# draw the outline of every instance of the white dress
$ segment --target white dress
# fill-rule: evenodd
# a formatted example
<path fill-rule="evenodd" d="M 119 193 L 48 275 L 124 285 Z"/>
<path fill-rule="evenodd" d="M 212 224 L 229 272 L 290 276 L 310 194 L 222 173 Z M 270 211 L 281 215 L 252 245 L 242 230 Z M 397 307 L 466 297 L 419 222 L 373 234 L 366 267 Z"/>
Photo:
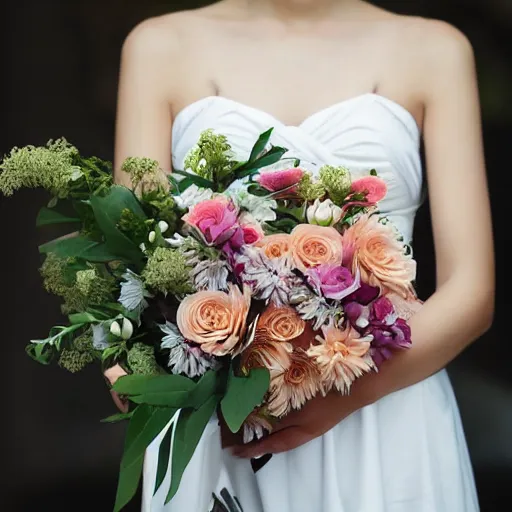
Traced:
<path fill-rule="evenodd" d="M 354 413 L 324 435 L 294 450 L 274 456 L 255 474 L 248 460 L 236 459 L 220 447 L 219 427 L 215 418 L 211 420 L 185 473 L 178 493 L 169 504 L 164 505 L 166 485 L 162 485 L 156 496 L 152 497 L 159 443 L 163 433 L 148 448 L 145 460 L 142 511 L 147 512 L 209 512 L 213 490 L 218 495 L 224 487 L 239 500 L 244 512 L 474 512 L 479 510 L 472 470 L 456 401 L 447 373 L 443 370 L 418 384 L 394 393 Z M 420 202 L 422 178 L 419 150 L 420 132 L 412 115 L 400 105 L 378 94 L 365 94 L 331 106 L 310 116 L 298 126 L 287 126 L 268 113 L 222 97 L 207 97 L 186 107 L 175 119 L 173 130 L 173 163 L 176 168 L 183 168 L 183 160 L 204 129 L 211 128 L 226 135 L 239 159 L 246 158 L 258 135 L 270 127 L 274 127 L 271 143 L 290 149 L 290 155 L 309 163 L 343 165 L 355 173 L 365 173 L 374 168 L 388 184 L 388 195 L 381 205 L 381 211 L 393 221 L 407 240 L 411 240 L 414 217 Z"/>

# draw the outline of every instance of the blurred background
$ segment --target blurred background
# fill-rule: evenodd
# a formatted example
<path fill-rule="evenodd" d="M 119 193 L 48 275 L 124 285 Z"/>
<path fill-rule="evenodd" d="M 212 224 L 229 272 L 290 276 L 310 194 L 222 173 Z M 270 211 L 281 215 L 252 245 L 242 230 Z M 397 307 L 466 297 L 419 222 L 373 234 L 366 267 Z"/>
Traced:
<path fill-rule="evenodd" d="M 7 512 L 24 512 L 60 510 L 111 512 L 113 504 L 125 426 L 100 424 L 100 420 L 115 411 L 98 369 L 91 368 L 75 377 L 61 369 L 41 367 L 26 356 L 23 348 L 29 339 L 45 336 L 50 327 L 60 321 L 58 302 L 43 291 L 37 270 L 41 261 L 36 246 L 44 240 L 33 224 L 38 210 L 47 198 L 35 192 L 23 192 L 10 199 L 0 198 L 2 277 L 2 329 L 4 406 L 2 413 L 4 427 L 2 459 L 7 470 L 7 489 L 1 493 L 0 506 Z M 180 0 L 106 0 L 100 1 L 12 0 L 3 5 L 2 28 L 2 75 L 1 116 L 6 133 L 0 138 L 0 154 L 6 153 L 13 145 L 39 144 L 64 135 L 83 152 L 112 160 L 117 81 L 121 43 L 132 27 L 144 18 L 208 3 Z M 512 376 L 509 359 L 512 355 L 510 340 L 499 336 L 508 323 L 505 311 L 509 304 L 504 292 L 511 281 L 504 269 L 505 244 L 511 241 L 512 233 L 504 221 L 511 178 L 508 157 L 512 141 L 512 104 L 509 92 L 512 81 L 512 56 L 508 47 L 512 25 L 512 0 L 393 0 L 373 2 L 399 12 L 446 20 L 461 29 L 471 40 L 477 57 L 483 114 L 486 155 L 493 208 L 498 271 L 497 312 L 493 328 L 448 367 L 457 394 L 474 467 L 482 512 L 504 511 L 512 500 Z M 424 299 L 434 290 L 434 264 L 427 202 L 419 211 L 414 246 L 419 264 L 419 292 Z M 136 501 L 129 510 L 141 510 Z"/>

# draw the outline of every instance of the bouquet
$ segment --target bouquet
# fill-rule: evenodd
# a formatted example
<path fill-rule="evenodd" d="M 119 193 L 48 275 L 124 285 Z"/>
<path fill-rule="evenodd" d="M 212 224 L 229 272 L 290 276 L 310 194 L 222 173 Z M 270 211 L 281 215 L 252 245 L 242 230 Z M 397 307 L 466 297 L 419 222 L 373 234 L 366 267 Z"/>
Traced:
<path fill-rule="evenodd" d="M 103 370 L 114 367 L 121 375 L 113 389 L 130 399 L 130 412 L 113 416 L 104 421 L 129 420 L 114 511 L 121 510 L 135 494 L 141 475 L 145 449 L 166 426 L 170 425 L 161 444 L 155 491 L 161 486 L 172 460 L 167 502 L 172 499 L 208 421 L 217 411 L 232 432 L 241 432 L 246 443 L 271 431 L 276 421 L 316 396 L 332 392 L 349 393 L 353 381 L 377 369 L 395 350 L 408 348 L 411 343 L 408 319 L 419 304 L 414 291 L 415 265 L 410 250 L 391 223 L 379 214 L 378 203 L 386 196 L 386 185 L 373 169 L 356 180 L 346 168 L 323 165 L 314 173 L 305 170 L 300 160 L 287 157 L 287 149 L 270 145 L 271 129 L 260 135 L 247 160 L 237 161 L 225 136 L 206 129 L 186 158 L 184 169 L 165 176 L 154 159 L 128 157 L 121 169 L 130 175 L 133 189 L 113 184 L 111 164 L 95 157 L 85 158 L 63 138 L 41 147 L 14 148 L 1 164 L 0 189 L 6 196 L 23 187 L 44 188 L 53 196 L 37 217 L 38 226 L 65 225 L 66 234 L 39 247 L 45 258 L 40 271 L 47 291 L 60 297 L 67 324 L 53 327 L 47 338 L 30 341 L 26 352 L 37 361 L 46 365 L 53 361 L 73 373 L 98 360 Z"/>

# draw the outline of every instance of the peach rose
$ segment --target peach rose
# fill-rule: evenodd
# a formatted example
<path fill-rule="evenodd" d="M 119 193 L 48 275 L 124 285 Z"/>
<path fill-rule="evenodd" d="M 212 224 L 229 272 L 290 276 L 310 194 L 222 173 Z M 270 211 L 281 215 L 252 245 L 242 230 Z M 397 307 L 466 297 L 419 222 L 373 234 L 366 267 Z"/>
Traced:
<path fill-rule="evenodd" d="M 177 312 L 177 324 L 183 336 L 188 340 L 198 343 L 204 352 L 218 356 L 223 356 L 232 352 L 243 337 L 246 327 L 246 321 L 251 299 L 249 287 L 244 287 L 244 294 L 240 292 L 239 288 L 230 284 L 229 293 L 218 291 L 203 291 L 187 296 L 181 303 Z"/>
<path fill-rule="evenodd" d="M 412 285 L 416 275 L 416 263 L 411 256 L 405 254 L 403 244 L 398 241 L 396 233 L 392 227 L 381 223 L 377 215 L 363 215 L 356 223 L 346 230 L 343 236 L 343 244 L 345 251 L 345 262 L 351 266 L 354 272 L 359 267 L 361 281 L 373 286 L 377 286 L 389 292 L 394 292 L 406 299 L 415 297 Z"/>
<path fill-rule="evenodd" d="M 291 235 L 284 233 L 275 234 L 266 236 L 259 242 L 258 242 L 257 246 L 262 248 L 267 258 L 271 259 L 283 257 L 289 255 L 291 250 Z"/>
<path fill-rule="evenodd" d="M 292 230 L 290 242 L 293 262 L 296 268 L 304 272 L 309 269 L 323 264 L 338 265 L 342 264 L 343 254 L 342 236 L 335 228 L 306 224 L 300 224 Z"/>
<path fill-rule="evenodd" d="M 260 317 L 258 323 L 258 329 L 266 332 L 269 337 L 273 340 L 282 342 L 291 340 L 298 337 L 304 332 L 305 326 L 305 322 L 292 307 L 281 307 L 269 306 Z"/>

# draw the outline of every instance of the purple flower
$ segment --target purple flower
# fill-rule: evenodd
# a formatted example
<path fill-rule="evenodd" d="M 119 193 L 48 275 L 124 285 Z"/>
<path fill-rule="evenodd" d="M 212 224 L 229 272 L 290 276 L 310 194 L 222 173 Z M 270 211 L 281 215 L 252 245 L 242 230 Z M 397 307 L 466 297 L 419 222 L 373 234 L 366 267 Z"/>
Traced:
<path fill-rule="evenodd" d="M 371 342 L 370 353 L 375 364 L 379 366 L 386 360 L 392 356 L 393 350 L 404 348 L 409 348 L 411 345 L 411 331 L 409 326 L 405 320 L 398 318 L 392 325 L 384 326 L 386 325 L 371 327 L 367 330 L 367 334 L 373 335 L 373 341 Z"/>
<path fill-rule="evenodd" d="M 360 283 L 359 289 L 347 296 L 344 301 L 343 306 L 346 316 L 353 327 L 362 332 L 370 325 L 370 316 L 374 319 L 376 318 L 375 312 L 372 312 L 371 306 L 372 302 L 379 296 L 379 289 L 371 286 L 365 283 Z M 377 312 L 381 312 L 379 307 Z"/>
<path fill-rule="evenodd" d="M 392 303 L 387 297 L 383 296 L 377 299 L 371 303 L 370 308 L 370 314 L 369 321 L 371 325 L 376 326 L 386 325 L 387 326 L 394 324 L 397 319 L 397 316 Z"/>
<path fill-rule="evenodd" d="M 340 300 L 354 293 L 360 286 L 359 272 L 354 278 L 348 268 L 341 266 L 337 266 L 325 264 L 309 269 L 306 273 L 308 278 L 308 282 L 313 286 L 317 293 L 329 299 Z"/>

